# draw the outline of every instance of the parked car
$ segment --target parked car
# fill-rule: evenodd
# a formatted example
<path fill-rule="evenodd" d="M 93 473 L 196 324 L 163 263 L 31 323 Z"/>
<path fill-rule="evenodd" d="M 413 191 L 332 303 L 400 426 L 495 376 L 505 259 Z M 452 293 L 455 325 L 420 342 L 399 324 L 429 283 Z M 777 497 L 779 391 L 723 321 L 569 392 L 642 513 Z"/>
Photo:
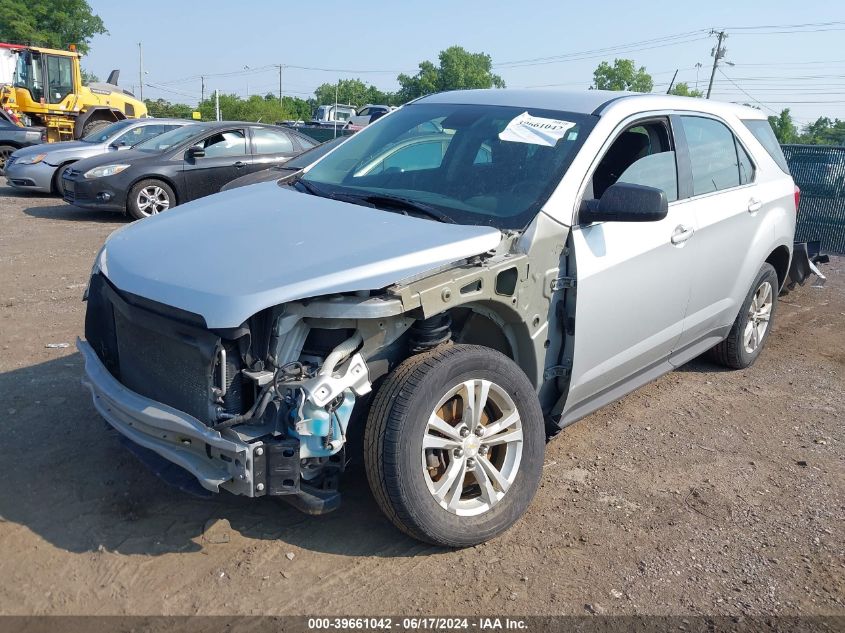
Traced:
<path fill-rule="evenodd" d="M 345 140 L 347 137 L 339 137 L 320 144 L 279 165 L 253 173 L 242 176 L 226 184 L 221 188 L 220 192 L 262 182 L 274 181 L 282 183 L 316 161 Z"/>
<path fill-rule="evenodd" d="M 79 207 L 125 212 L 137 219 L 150 216 L 175 206 L 219 191 L 221 186 L 238 177 L 284 162 L 316 144 L 308 137 L 276 126 L 251 123 L 225 122 L 191 124 L 150 139 L 119 155 L 100 156 L 80 161 L 63 173 L 64 200 Z"/>
<path fill-rule="evenodd" d="M 85 339 L 78 342 L 94 404 L 105 419 L 143 453 L 187 470 L 206 491 L 282 498 L 314 514 L 337 508 L 349 439 L 363 434 L 363 463 L 376 500 L 389 519 L 414 538 L 440 545 L 466 547 L 499 535 L 525 512 L 541 480 L 546 439 L 589 413 L 705 352 L 729 368 L 747 368 L 758 358 L 771 331 L 778 293 L 789 269 L 798 194 L 764 114 L 748 107 L 680 97 L 595 91 L 581 93 L 493 90 L 448 92 L 421 98 L 355 135 L 305 170 L 286 188 L 269 182 L 216 195 L 114 233 L 96 257 L 88 289 Z M 398 160 L 387 170 L 366 167 L 419 130 L 443 132 L 437 161 Z"/>
<path fill-rule="evenodd" d="M 320 125 L 333 127 L 336 125 L 339 127 L 346 124 L 352 116 L 355 116 L 356 112 L 355 106 L 344 104 L 333 104 L 329 105 L 320 105 L 314 111 L 312 118 L 309 123 L 313 125 Z"/>
<path fill-rule="evenodd" d="M 23 127 L 16 124 L 5 110 L 0 107 L 0 176 L 3 176 L 9 159 L 15 151 L 21 148 L 46 143 L 46 129 L 42 127 Z"/>
<path fill-rule="evenodd" d="M 8 184 L 14 188 L 53 193 L 62 195 L 61 185 L 63 172 L 76 162 L 83 159 L 128 149 L 152 137 L 185 125 L 189 121 L 176 119 L 126 119 L 96 129 L 79 140 L 59 142 L 18 150 L 12 155 L 6 175 Z"/>
<path fill-rule="evenodd" d="M 367 104 L 358 110 L 355 115 L 350 117 L 348 121 L 348 125 L 363 128 L 396 108 L 385 105 L 377 105 Z"/>

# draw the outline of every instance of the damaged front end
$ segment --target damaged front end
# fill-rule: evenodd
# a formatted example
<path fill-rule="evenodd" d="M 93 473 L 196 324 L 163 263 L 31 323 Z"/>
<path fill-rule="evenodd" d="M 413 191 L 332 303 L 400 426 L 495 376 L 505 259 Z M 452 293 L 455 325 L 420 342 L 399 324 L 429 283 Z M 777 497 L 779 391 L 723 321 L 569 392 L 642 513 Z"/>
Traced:
<path fill-rule="evenodd" d="M 96 407 L 106 420 L 129 440 L 192 474 L 204 489 L 250 496 L 280 496 L 305 512 L 317 514 L 335 509 L 339 505 L 338 482 L 346 463 L 347 432 L 357 401 L 372 390 L 372 381 L 387 369 L 392 346 L 415 322 L 403 316 L 399 300 L 365 296 L 347 296 L 287 304 L 262 311 L 238 328 L 209 330 L 201 317 L 117 290 L 101 273 L 94 273 L 89 286 L 85 341 L 77 343 L 86 363 L 86 385 L 91 389 Z M 155 469 L 162 477 L 173 469 Z"/>

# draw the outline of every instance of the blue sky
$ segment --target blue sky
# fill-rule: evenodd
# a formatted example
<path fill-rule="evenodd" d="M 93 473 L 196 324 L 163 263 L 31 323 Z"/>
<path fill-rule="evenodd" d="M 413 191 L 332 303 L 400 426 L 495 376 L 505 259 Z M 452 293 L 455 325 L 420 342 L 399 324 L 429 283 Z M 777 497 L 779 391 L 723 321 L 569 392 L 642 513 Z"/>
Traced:
<path fill-rule="evenodd" d="M 143 42 L 145 85 L 143 96 L 195 103 L 201 94 L 199 75 L 207 75 L 206 89 L 240 94 L 278 92 L 278 71 L 268 65 L 284 63 L 283 92 L 307 98 L 318 84 L 356 76 L 383 89 L 397 89 L 397 72 L 414 73 L 420 60 L 435 60 L 439 51 L 453 44 L 488 53 L 509 87 L 529 87 L 554 84 L 567 89 L 587 88 L 597 63 L 617 57 L 633 58 L 653 75 L 657 91 L 665 90 L 677 67 L 679 81 L 706 88 L 715 40 L 705 32 L 714 26 L 728 31 L 726 60 L 735 63 L 717 74 L 713 98 L 759 104 L 768 113 L 788 106 L 800 124 L 824 115 L 845 119 L 845 3 L 815 0 L 751 2 L 713 0 L 706 2 L 663 1 L 523 2 L 436 0 L 415 3 L 394 1 L 288 3 L 266 0 L 181 2 L 152 0 L 136 3 L 111 0 L 88 0 L 110 32 L 93 39 L 91 52 L 82 65 L 104 79 L 112 68 L 121 68 L 121 85 L 138 88 L 138 42 Z M 742 28 L 836 22 L 843 24 L 794 28 Z M 595 51 L 632 43 L 628 50 Z M 573 54 L 569 59 L 539 59 Z"/>

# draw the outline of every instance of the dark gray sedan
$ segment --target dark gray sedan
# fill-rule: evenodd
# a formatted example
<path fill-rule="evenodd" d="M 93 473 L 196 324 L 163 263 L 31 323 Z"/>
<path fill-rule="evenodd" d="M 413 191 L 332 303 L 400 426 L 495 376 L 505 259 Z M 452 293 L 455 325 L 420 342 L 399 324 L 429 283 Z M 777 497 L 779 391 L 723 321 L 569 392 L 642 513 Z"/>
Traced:
<path fill-rule="evenodd" d="M 4 176 L 6 162 L 9 156 L 18 149 L 42 143 L 46 141 L 46 129 L 39 127 L 22 127 L 13 122 L 9 116 L 4 110 L 0 109 L 0 176 Z"/>

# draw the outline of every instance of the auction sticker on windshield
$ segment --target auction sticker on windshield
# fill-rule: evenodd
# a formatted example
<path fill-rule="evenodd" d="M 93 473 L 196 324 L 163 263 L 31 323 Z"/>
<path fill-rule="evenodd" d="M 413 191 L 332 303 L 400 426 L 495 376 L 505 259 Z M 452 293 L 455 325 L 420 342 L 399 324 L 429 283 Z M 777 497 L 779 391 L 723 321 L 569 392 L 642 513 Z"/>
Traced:
<path fill-rule="evenodd" d="M 500 140 L 505 141 L 534 144 L 553 147 L 576 124 L 572 122 L 549 118 L 535 117 L 525 112 L 512 119 L 499 135 Z"/>

